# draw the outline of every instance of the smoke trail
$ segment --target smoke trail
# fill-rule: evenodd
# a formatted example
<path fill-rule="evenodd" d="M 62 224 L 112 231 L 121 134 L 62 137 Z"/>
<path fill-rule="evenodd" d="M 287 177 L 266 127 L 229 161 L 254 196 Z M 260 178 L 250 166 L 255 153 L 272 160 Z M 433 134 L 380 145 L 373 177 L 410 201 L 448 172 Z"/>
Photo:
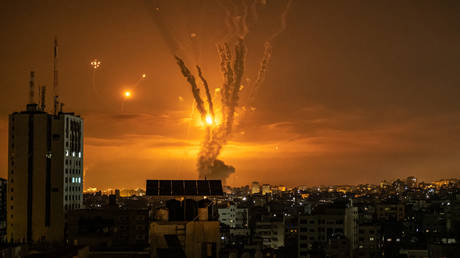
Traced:
<path fill-rule="evenodd" d="M 231 133 L 234 119 L 235 108 L 237 107 L 239 98 L 239 91 L 244 72 L 244 66 L 246 49 L 241 39 L 235 47 L 235 58 L 233 66 L 233 72 L 234 76 L 233 81 L 229 86 L 229 92 L 230 94 L 227 105 L 226 124 L 226 134 L 228 135 Z"/>
<path fill-rule="evenodd" d="M 281 15 L 281 25 L 279 30 L 277 31 L 271 36 L 269 41 L 272 41 L 278 36 L 286 29 L 287 25 L 286 18 L 293 0 L 288 0 L 287 5 L 286 3 L 286 7 L 284 10 Z"/>
<path fill-rule="evenodd" d="M 242 38 L 234 48 L 235 55 L 232 59 L 232 53 L 228 45 L 218 46 L 218 53 L 221 59 L 221 68 L 224 79 L 221 98 L 222 104 L 222 114 L 223 120 L 221 124 L 214 126 L 206 126 L 206 134 L 201 146 L 197 162 L 197 167 L 200 178 L 206 177 L 209 178 L 219 178 L 225 180 L 230 174 L 235 172 L 235 168 L 226 164 L 218 158 L 223 146 L 227 143 L 227 139 L 231 133 L 233 124 L 235 110 L 238 105 L 240 87 L 244 72 L 246 49 Z M 197 103 L 196 107 L 199 111 L 204 122 L 206 113 L 203 101 L 200 96 L 198 88 L 194 77 L 184 63 L 183 60 L 176 56 L 177 63 L 181 69 L 182 73 L 191 86 L 194 97 Z M 209 111 L 213 113 L 214 108 L 207 81 L 203 75 L 200 67 L 197 66 L 199 76 L 202 81 L 206 91 L 206 95 L 209 103 Z"/>
<path fill-rule="evenodd" d="M 252 105 L 255 100 L 255 98 L 257 95 L 260 87 L 263 82 L 264 82 L 268 68 L 269 65 L 271 60 L 272 51 L 272 47 L 271 42 L 267 41 L 264 46 L 264 54 L 259 66 L 257 76 L 250 94 L 249 99 L 249 105 Z"/>
<path fill-rule="evenodd" d="M 198 110 L 200 113 L 202 121 L 205 122 L 206 116 L 206 111 L 204 107 L 204 103 L 200 95 L 200 91 L 196 84 L 195 78 L 188 68 L 187 68 L 182 59 L 176 56 L 175 56 L 177 63 L 181 69 L 183 76 L 187 78 L 187 80 L 190 85 L 191 86 L 193 95 L 196 102 L 196 106 Z"/>
<path fill-rule="evenodd" d="M 244 72 L 244 68 L 246 49 L 241 39 L 235 47 L 235 55 L 233 61 L 229 46 L 225 45 L 218 48 L 218 52 L 221 58 L 221 67 L 224 77 L 222 96 L 222 104 L 223 122 L 216 128 L 208 128 L 205 139 L 202 144 L 198 159 L 198 169 L 200 177 L 219 178 L 223 179 L 227 178 L 230 174 L 235 172 L 234 167 L 227 165 L 222 161 L 217 158 L 231 133 L 234 120 L 234 116 L 235 110 L 238 105 L 239 95 L 239 91 Z"/>
<path fill-rule="evenodd" d="M 212 117 L 213 121 L 214 121 L 215 117 L 213 105 L 212 98 L 210 93 L 208 84 L 202 73 L 200 66 L 197 65 L 198 74 L 205 88 L 205 90 L 209 107 L 209 111 Z"/>
<path fill-rule="evenodd" d="M 152 15 L 153 13 L 153 19 L 161 35 L 165 41 L 167 46 L 172 54 L 175 55 L 180 48 L 178 43 L 176 39 L 173 37 L 165 23 L 162 20 L 160 10 L 158 6 L 158 3 L 154 3 L 154 9 Z"/>

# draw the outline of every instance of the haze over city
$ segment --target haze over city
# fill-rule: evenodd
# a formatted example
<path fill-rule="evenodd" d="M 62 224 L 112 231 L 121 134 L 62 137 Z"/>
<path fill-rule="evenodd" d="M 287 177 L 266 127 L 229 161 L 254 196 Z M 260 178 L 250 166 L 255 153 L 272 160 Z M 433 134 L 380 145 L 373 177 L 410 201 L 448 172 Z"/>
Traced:
<path fill-rule="evenodd" d="M 248 16 L 248 29 L 245 41 L 247 51 L 242 86 L 248 86 L 255 80 L 264 52 L 265 42 L 271 40 L 272 54 L 265 78 L 253 100 L 249 96 L 250 87 L 243 87 L 233 130 L 219 157 L 236 170 L 224 182 L 230 185 L 245 185 L 253 181 L 294 186 L 301 185 L 377 183 L 381 180 L 413 176 L 426 181 L 459 176 L 460 166 L 460 78 L 458 74 L 460 55 L 460 1 L 394 1 L 390 2 L 358 1 L 337 2 L 323 1 L 291 1 L 261 1 L 256 11 Z M 172 54 L 180 56 L 196 76 L 195 66 L 200 65 L 213 93 L 223 85 L 219 58 L 216 48 L 229 34 L 225 2 L 189 1 L 73 1 L 12 1 L 2 3 L 0 10 L 0 82 L 2 93 L 0 97 L 0 177 L 7 177 L 8 114 L 24 109 L 29 97 L 29 72 L 35 70 L 36 86 L 47 85 L 51 93 L 53 72 L 53 41 L 56 36 L 59 42 L 59 90 L 64 109 L 81 115 L 84 120 L 84 187 L 109 188 L 127 188 L 144 187 L 146 178 L 165 179 L 197 179 L 197 157 L 205 131 L 198 112 L 194 109 L 194 97 Z M 52 93 L 47 98 L 47 109 L 52 109 Z M 101 62 L 96 71 L 91 63 L 95 59 Z M 160 13 L 159 17 L 152 16 L 152 9 Z M 159 23 L 169 30 L 166 36 Z"/>

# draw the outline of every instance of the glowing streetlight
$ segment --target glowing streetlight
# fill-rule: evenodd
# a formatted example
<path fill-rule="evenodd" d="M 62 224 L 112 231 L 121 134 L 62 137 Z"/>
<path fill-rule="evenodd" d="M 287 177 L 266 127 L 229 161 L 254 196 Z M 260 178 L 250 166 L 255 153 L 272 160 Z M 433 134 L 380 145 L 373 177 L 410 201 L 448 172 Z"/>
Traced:
<path fill-rule="evenodd" d="M 131 91 L 128 90 L 124 92 L 125 99 L 126 98 L 130 98 L 132 95 Z"/>

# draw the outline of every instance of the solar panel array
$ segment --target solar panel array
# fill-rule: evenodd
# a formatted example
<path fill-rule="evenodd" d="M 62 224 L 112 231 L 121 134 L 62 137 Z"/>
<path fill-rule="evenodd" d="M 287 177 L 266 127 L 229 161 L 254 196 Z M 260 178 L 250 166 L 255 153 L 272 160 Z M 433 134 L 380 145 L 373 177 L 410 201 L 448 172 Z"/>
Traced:
<path fill-rule="evenodd" d="M 146 195 L 151 196 L 219 196 L 223 195 L 223 191 L 222 184 L 221 180 L 147 180 L 146 185 Z"/>

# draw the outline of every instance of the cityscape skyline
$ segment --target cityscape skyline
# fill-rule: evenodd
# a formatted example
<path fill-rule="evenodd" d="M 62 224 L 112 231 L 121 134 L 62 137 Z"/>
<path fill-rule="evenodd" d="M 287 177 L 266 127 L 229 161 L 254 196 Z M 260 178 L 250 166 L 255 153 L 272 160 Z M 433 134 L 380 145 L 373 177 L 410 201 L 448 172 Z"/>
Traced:
<path fill-rule="evenodd" d="M 273 43 L 273 56 L 266 79 L 254 103 L 255 110 L 239 121 L 222 155 L 237 170 L 225 182 L 230 185 L 244 185 L 254 181 L 266 181 L 271 184 L 300 185 L 377 183 L 381 180 L 413 175 L 426 181 L 455 177 L 459 174 L 459 128 L 458 79 L 454 65 L 460 54 L 458 48 L 448 47 L 460 43 L 457 32 L 460 22 L 456 14 L 459 4 L 455 1 L 440 3 L 421 1 L 416 5 L 405 3 L 328 4 L 294 1 L 288 15 L 286 28 Z M 203 132 L 197 113 L 189 119 L 193 100 L 184 79 L 169 52 L 167 43 L 149 13 L 152 3 L 111 1 L 111 11 L 106 13 L 107 2 L 82 1 L 77 4 L 56 2 L 49 4 L 6 3 L 1 12 L 2 35 L 1 50 L 5 60 L 0 70 L 2 90 L 0 113 L 0 176 L 7 176 L 7 114 L 23 109 L 28 97 L 28 73 L 35 70 L 38 85 L 52 86 L 52 40 L 57 36 L 61 46 L 60 75 L 61 97 L 66 109 L 81 114 L 85 121 L 85 187 L 141 188 L 146 178 L 172 179 L 177 178 L 197 179 L 196 158 Z M 213 4 L 205 6 L 185 4 L 192 11 L 184 16 L 183 4 L 161 5 L 161 11 L 181 18 L 174 22 L 166 16 L 165 20 L 174 36 L 184 43 L 183 51 L 190 51 L 186 59 L 200 61 L 213 89 L 221 85 L 214 40 L 225 34 L 221 8 Z M 279 29 L 280 17 L 285 6 L 279 3 L 261 7 L 258 23 L 252 26 L 247 41 L 247 77 L 254 80 L 265 40 Z M 199 12 L 206 14 L 206 25 L 196 19 Z M 123 95 L 125 90 L 135 88 L 127 101 Z M 95 59 L 100 61 L 96 72 L 90 63 Z M 25 40 L 22 35 L 29 35 L 35 40 Z M 392 10 L 391 19 L 384 14 Z M 48 96 L 47 107 L 52 106 Z M 85 12 L 84 20 L 78 17 Z"/>
<path fill-rule="evenodd" d="M 460 79 L 458 71 L 460 56 L 460 1 L 411 0 L 407 1 L 207 0 L 86 0 L 70 1 L 49 0 L 45 1 L 11 1 L 0 4 L 0 197 L 0 257 L 63 257 L 86 258 L 112 257 L 161 258 L 455 258 L 460 250 Z"/>

